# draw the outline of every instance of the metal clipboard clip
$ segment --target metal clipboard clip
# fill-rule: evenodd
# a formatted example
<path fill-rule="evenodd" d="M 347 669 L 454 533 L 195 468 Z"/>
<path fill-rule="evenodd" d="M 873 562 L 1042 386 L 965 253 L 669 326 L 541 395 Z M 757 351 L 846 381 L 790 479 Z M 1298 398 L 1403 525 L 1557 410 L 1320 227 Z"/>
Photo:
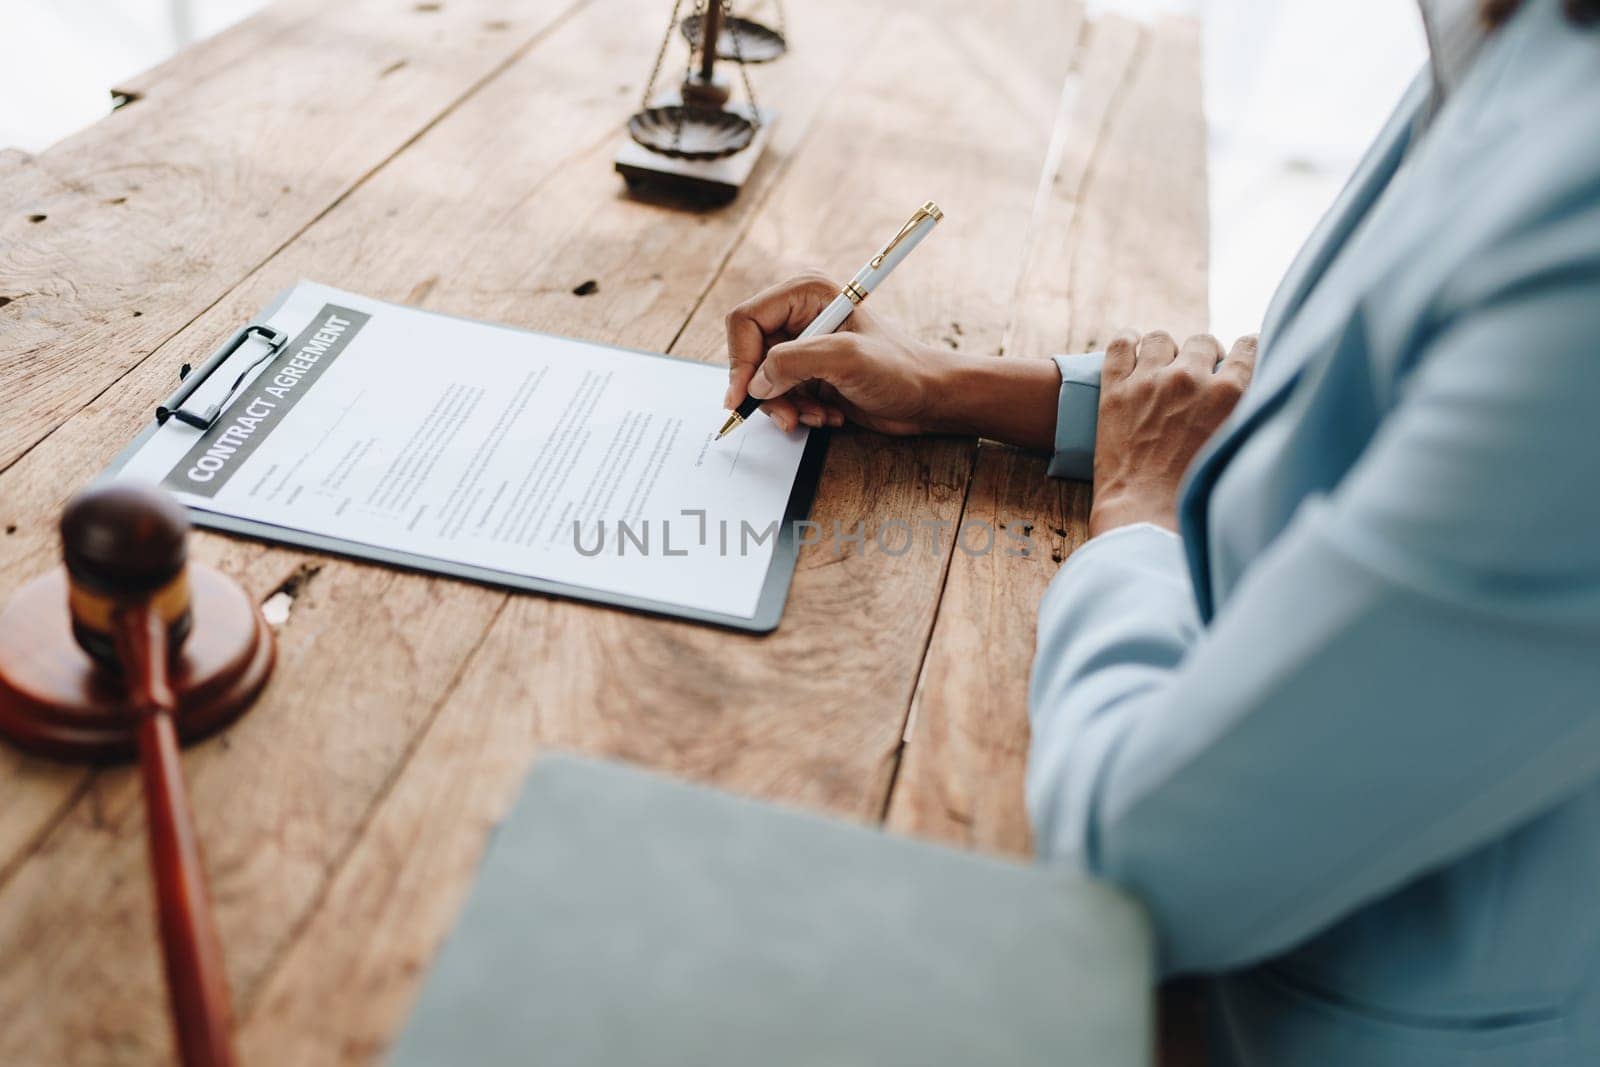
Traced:
<path fill-rule="evenodd" d="M 230 402 L 235 398 L 254 370 L 280 353 L 289 338 L 285 332 L 258 323 L 251 323 L 241 328 L 201 366 L 180 375 L 182 383 L 174 393 L 156 409 L 157 425 L 164 425 L 169 418 L 176 417 L 179 421 L 203 431 L 214 425 Z M 187 409 L 183 405 L 205 381 L 247 343 L 253 340 L 263 344 L 267 347 L 242 370 L 222 399 L 199 412 Z"/>

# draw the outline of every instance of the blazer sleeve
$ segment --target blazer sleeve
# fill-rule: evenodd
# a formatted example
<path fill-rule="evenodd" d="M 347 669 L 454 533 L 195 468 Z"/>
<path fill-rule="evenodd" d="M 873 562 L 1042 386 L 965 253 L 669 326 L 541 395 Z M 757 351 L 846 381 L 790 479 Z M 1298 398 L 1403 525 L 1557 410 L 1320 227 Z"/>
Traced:
<path fill-rule="evenodd" d="M 1205 627 L 1200 626 L 1177 537 L 1152 527 L 1130 527 L 1096 538 L 1068 560 L 1043 601 L 1030 698 L 1029 808 L 1042 854 L 1070 857 L 1143 898 L 1157 927 L 1164 973 L 1226 970 L 1283 952 L 1354 909 L 1500 836 L 1600 775 L 1600 503 L 1596 411 L 1600 409 L 1600 269 L 1508 290 L 1432 334 L 1380 432 L 1334 492 L 1309 499 Z"/>
<path fill-rule="evenodd" d="M 1053 455 L 1047 470 L 1049 476 L 1088 481 L 1092 479 L 1101 374 L 1105 352 L 1054 356 L 1062 380 L 1059 396 Z"/>

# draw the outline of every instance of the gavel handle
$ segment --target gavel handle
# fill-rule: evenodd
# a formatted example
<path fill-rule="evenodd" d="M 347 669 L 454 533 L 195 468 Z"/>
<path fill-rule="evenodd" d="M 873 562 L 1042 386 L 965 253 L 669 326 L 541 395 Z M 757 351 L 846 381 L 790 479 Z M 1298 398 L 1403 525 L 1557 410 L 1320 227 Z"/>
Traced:
<path fill-rule="evenodd" d="M 131 711 L 138 716 L 138 745 L 163 952 L 180 1061 L 186 1067 L 235 1067 L 228 988 L 219 939 L 212 918 L 201 858 L 185 785 L 172 713 L 177 705 L 168 680 L 168 649 L 166 623 L 148 609 L 120 612 L 115 619 L 117 648 L 127 684 Z"/>

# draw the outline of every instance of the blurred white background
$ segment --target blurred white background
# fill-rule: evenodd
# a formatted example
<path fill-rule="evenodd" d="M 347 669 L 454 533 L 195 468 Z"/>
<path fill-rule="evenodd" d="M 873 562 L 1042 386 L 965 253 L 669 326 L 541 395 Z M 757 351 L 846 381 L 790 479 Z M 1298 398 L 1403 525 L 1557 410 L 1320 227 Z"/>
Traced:
<path fill-rule="evenodd" d="M 1212 230 L 1212 329 L 1225 339 L 1256 329 L 1276 281 L 1425 57 L 1425 45 L 1413 0 L 1095 0 L 1092 8 L 1141 16 L 1162 10 L 1198 10 L 1204 20 L 1206 104 L 1210 123 Z M 0 144 L 37 152 L 107 113 L 112 85 L 152 66 L 188 41 L 216 32 L 262 6 L 262 0 L 0 0 Z"/>
<path fill-rule="evenodd" d="M 1426 61 L 1426 43 L 1416 0 L 1207 0 L 1203 5 L 1206 109 L 1209 122 L 1212 331 L 1224 339 L 1256 330 L 1275 285 L 1388 116 L 1408 83 Z"/>

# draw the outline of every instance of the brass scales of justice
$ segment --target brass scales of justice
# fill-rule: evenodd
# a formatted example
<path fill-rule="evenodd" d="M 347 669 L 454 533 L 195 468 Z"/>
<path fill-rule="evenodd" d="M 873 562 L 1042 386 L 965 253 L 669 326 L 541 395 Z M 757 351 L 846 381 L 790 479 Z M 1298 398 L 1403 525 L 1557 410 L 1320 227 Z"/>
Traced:
<path fill-rule="evenodd" d="M 723 204 L 737 195 L 764 150 L 775 113 L 757 105 L 748 67 L 780 58 L 787 49 L 781 0 L 775 1 L 776 29 L 732 11 L 731 0 L 696 0 L 693 11 L 680 21 L 681 0 L 675 2 L 638 110 L 627 121 L 627 134 L 614 165 L 631 189 L 642 194 L 656 193 L 704 204 Z M 676 30 L 689 44 L 688 61 L 679 91 L 656 97 L 656 88 Z M 733 101 L 731 79 L 719 76 L 718 61 L 735 66 L 745 95 L 743 101 Z"/>

